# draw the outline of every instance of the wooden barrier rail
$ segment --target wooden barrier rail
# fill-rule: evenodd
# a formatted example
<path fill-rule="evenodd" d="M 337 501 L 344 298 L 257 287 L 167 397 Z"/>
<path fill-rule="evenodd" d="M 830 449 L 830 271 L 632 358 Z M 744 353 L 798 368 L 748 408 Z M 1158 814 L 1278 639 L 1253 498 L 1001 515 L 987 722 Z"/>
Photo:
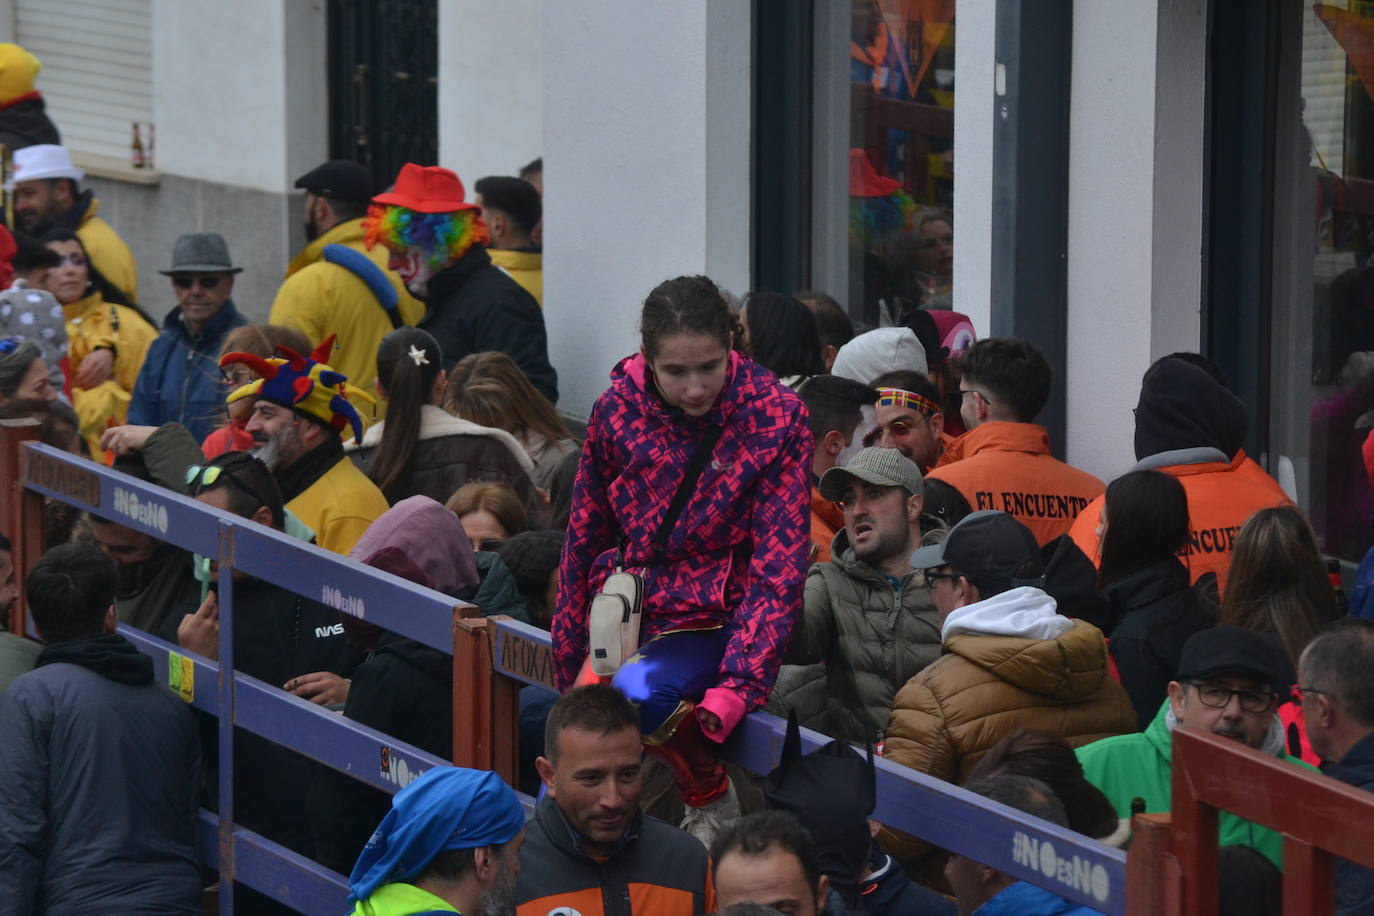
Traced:
<path fill-rule="evenodd" d="M 1333 855 L 1374 869 L 1374 844 L 1370 837 L 1370 825 L 1374 823 L 1374 794 L 1281 761 L 1234 741 L 1207 733 L 1175 730 L 1173 738 L 1172 843 L 1180 874 L 1182 911 L 1190 916 L 1216 916 L 1218 904 L 1217 841 L 1217 811 L 1224 810 L 1284 834 L 1283 912 L 1289 916 L 1329 916 L 1333 911 Z"/>

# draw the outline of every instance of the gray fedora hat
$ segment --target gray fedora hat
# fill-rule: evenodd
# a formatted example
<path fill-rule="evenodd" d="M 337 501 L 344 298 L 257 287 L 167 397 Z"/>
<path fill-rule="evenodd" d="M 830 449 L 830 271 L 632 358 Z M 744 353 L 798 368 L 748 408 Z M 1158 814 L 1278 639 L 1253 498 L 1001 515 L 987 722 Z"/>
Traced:
<path fill-rule="evenodd" d="M 172 265 L 169 269 L 158 272 L 165 275 L 184 273 L 239 273 L 243 268 L 232 266 L 227 244 L 223 237 L 217 233 L 190 233 L 179 236 L 174 247 Z"/>

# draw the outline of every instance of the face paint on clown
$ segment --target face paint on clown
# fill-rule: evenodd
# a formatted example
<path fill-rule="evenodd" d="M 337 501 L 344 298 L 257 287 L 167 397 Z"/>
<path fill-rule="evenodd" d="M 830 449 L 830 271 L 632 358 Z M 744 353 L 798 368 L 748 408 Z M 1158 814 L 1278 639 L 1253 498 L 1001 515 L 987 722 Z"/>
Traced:
<path fill-rule="evenodd" d="M 425 298 L 429 283 L 437 272 L 430 265 L 429 260 L 422 251 L 415 249 L 408 249 L 403 253 L 390 252 L 388 260 L 388 268 L 398 274 L 409 291 L 418 298 Z"/>

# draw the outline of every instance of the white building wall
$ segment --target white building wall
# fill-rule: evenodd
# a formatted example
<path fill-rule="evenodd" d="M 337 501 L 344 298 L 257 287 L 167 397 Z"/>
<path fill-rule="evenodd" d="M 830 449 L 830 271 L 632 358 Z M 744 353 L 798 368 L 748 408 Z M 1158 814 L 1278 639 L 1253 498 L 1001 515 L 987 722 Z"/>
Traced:
<path fill-rule="evenodd" d="M 500 4 L 481 0 L 446 0 L 439 5 L 439 163 L 456 171 L 468 187 L 486 175 L 517 175 L 518 169 L 543 153 L 543 0 L 501 0 Z"/>
<path fill-rule="evenodd" d="M 156 164 L 159 170 L 182 176 L 274 192 L 286 192 L 290 186 L 284 153 L 287 145 L 287 99 L 307 87 L 287 86 L 286 5 L 276 0 L 238 0 L 234 4 L 205 0 L 155 0 L 153 8 L 154 109 L 157 132 Z M 293 5 L 313 9 L 323 31 L 323 4 L 312 1 Z"/>
<path fill-rule="evenodd" d="M 644 297 L 660 281 L 679 274 L 704 273 L 738 294 L 748 288 L 750 223 L 750 93 L 751 5 L 730 0 L 685 0 L 669 4 L 647 4 L 626 0 L 588 0 L 576 3 L 546 3 L 544 10 L 544 47 L 545 299 L 551 358 L 560 375 L 561 408 L 584 413 L 607 384 L 607 374 L 616 361 L 638 349 L 637 318 Z"/>
<path fill-rule="evenodd" d="M 960 7 L 955 30 L 954 212 L 955 224 L 954 309 L 968 315 L 980 334 L 987 335 L 991 325 L 991 257 L 993 146 L 995 111 L 995 20 L 991 4 L 986 9 Z"/>
<path fill-rule="evenodd" d="M 1171 351 L 1198 348 L 1201 281 L 1203 74 L 1205 58 L 1205 0 L 1081 0 L 1074 5 L 1069 176 L 1067 394 L 1067 461 L 1109 480 L 1133 465 L 1133 413 L 1141 376 L 1152 360 Z"/>

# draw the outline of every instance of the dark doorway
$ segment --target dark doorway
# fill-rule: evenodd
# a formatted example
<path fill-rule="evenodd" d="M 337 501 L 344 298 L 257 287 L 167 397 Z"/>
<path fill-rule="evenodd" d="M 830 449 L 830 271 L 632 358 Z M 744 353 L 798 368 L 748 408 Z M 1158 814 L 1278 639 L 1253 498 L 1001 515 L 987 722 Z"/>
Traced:
<path fill-rule="evenodd" d="M 330 157 L 355 160 L 369 168 L 379 189 L 391 183 L 403 163 L 437 164 L 437 0 L 329 0 Z"/>

